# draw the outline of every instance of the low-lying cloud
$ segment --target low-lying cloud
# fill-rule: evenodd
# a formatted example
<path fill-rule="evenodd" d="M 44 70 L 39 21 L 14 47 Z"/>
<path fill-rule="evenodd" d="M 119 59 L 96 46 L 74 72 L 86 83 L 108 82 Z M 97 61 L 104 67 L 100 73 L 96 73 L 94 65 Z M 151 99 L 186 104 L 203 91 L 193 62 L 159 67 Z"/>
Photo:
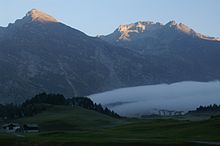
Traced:
<path fill-rule="evenodd" d="M 153 85 L 124 88 L 92 95 L 89 96 L 94 102 L 102 104 L 113 110 L 121 115 L 126 116 L 136 116 L 148 114 L 157 113 L 160 109 L 180 111 L 187 111 L 192 110 L 201 105 L 220 104 L 220 81 L 210 82 L 194 82 L 188 81 L 186 82 L 180 82 L 168 85 L 167 84 Z"/>

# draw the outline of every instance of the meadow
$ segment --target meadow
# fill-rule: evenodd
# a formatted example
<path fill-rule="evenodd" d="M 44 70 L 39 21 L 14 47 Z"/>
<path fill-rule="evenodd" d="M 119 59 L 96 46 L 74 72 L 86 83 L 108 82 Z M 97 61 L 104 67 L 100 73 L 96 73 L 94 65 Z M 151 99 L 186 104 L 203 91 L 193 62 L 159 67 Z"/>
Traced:
<path fill-rule="evenodd" d="M 40 133 L 27 133 L 5 134 L 3 132 L 0 136 L 0 145 L 9 146 L 52 146 L 91 145 L 102 145 L 107 146 L 116 145 L 137 146 L 141 145 L 158 146 L 165 146 L 206 145 L 204 144 L 195 143 L 195 141 L 220 141 L 220 117 L 216 116 L 208 119 L 203 119 L 193 121 L 188 119 L 180 118 L 181 119 L 167 118 L 148 119 L 126 118 L 120 118 L 118 119 L 107 116 L 94 111 L 84 109 L 80 107 L 64 106 L 53 106 L 47 110 L 32 117 L 18 119 L 16 122 L 21 123 L 37 123 L 40 127 Z"/>

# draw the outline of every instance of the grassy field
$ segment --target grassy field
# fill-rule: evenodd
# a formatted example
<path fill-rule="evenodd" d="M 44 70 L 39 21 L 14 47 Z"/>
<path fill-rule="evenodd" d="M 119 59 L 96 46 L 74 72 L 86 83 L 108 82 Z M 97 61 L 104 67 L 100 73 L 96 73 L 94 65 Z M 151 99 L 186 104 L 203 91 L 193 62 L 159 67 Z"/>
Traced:
<path fill-rule="evenodd" d="M 202 145 L 191 143 L 191 141 L 220 141 L 220 117 L 216 117 L 211 119 L 200 121 L 196 121 L 168 119 L 115 119 L 96 112 L 83 109 L 79 107 L 53 106 L 48 110 L 33 117 L 20 119 L 16 122 L 23 123 L 35 123 L 39 124 L 41 132 L 34 134 L 26 134 L 16 135 L 0 134 L 0 145 L 9 146 L 51 146 L 92 145 L 104 145 L 108 146 L 114 145 L 139 146 L 137 145 L 166 146 L 170 145 L 174 146 L 195 145 Z"/>
<path fill-rule="evenodd" d="M 85 130 L 89 130 L 100 127 L 100 128 L 112 126 L 116 124 L 121 122 L 121 121 L 105 115 L 99 113 L 94 111 L 83 109 L 85 108 L 66 106 L 53 106 L 53 107 L 44 112 L 32 117 L 20 119 L 17 121 L 20 123 L 36 123 L 40 125 L 41 131 L 52 131 L 57 130 L 72 131 Z"/>

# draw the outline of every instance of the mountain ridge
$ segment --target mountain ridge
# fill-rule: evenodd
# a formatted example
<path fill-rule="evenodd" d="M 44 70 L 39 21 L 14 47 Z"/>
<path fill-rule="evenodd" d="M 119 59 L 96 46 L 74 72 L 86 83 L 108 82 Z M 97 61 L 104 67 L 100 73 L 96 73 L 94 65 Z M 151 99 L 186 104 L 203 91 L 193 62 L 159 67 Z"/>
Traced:
<path fill-rule="evenodd" d="M 0 38 L 0 67 L 0 92 L 1 102 L 5 101 L 9 102 L 13 101 L 20 102 L 40 92 L 44 92 L 59 93 L 63 94 L 67 97 L 79 96 L 83 96 L 98 92 L 99 92 L 129 85 L 138 84 L 145 77 L 143 77 L 129 71 L 134 68 L 138 71 L 143 72 L 144 69 L 135 65 L 142 63 L 144 59 L 137 55 L 133 51 L 111 45 L 98 38 L 88 36 L 82 32 L 59 22 L 46 23 L 37 21 L 26 21 L 26 16 L 22 19 L 19 19 L 4 29 L 4 37 Z"/>
<path fill-rule="evenodd" d="M 182 23 L 177 23 L 177 22 L 173 20 L 165 24 L 160 23 L 160 22 L 144 21 L 140 21 L 133 23 L 122 25 L 121 25 L 111 34 L 104 36 L 106 37 L 117 36 L 116 41 L 128 41 L 130 40 L 129 36 L 130 36 L 129 34 L 133 35 L 138 34 L 142 34 L 154 31 L 158 31 L 157 30 L 170 28 L 175 29 L 183 33 L 190 35 L 194 37 L 198 37 L 198 38 L 207 40 L 220 41 L 220 38 L 212 37 L 207 36 L 197 32 L 191 28 L 186 25 Z M 104 37 L 102 34 L 100 37 Z M 131 38 L 132 40 L 132 37 Z"/>
<path fill-rule="evenodd" d="M 29 18 L 33 21 L 48 22 L 58 22 L 55 18 L 37 9 L 31 9 L 33 10 L 29 11 L 23 19 L 27 17 L 28 18 Z"/>
<path fill-rule="evenodd" d="M 153 32 L 158 29 L 152 28 L 152 32 L 146 36 L 134 36 L 135 40 L 120 42 L 109 42 L 96 37 L 91 37 L 78 30 L 59 22 L 38 21 L 39 16 L 36 21 L 32 21 L 25 16 L 4 28 L 0 32 L 0 98 L 2 103 L 11 102 L 19 103 L 30 97 L 41 92 L 60 93 L 66 97 L 83 96 L 114 89 L 124 87 L 166 83 L 171 83 L 190 80 L 195 81 L 210 81 L 220 79 L 219 59 L 220 53 L 220 45 L 218 41 L 212 41 L 195 38 L 168 27 L 162 31 Z M 140 25 L 138 30 L 143 31 L 144 27 Z M 158 27 L 162 24 L 157 23 Z"/>

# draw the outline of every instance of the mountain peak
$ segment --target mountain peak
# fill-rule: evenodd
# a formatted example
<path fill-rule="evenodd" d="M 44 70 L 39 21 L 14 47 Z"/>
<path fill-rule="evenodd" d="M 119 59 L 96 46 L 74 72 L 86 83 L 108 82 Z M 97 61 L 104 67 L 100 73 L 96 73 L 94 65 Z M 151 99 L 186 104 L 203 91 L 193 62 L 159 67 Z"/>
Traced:
<path fill-rule="evenodd" d="M 129 40 L 130 34 L 142 34 L 148 31 L 152 31 L 153 30 L 158 29 L 163 25 L 160 23 L 155 23 L 151 21 L 140 21 L 138 22 L 129 24 L 121 25 L 120 25 L 116 31 L 120 33 L 121 35 L 119 39 L 120 40 Z"/>
<path fill-rule="evenodd" d="M 156 37 L 154 36 L 158 34 L 157 33 L 167 28 L 169 28 L 172 30 L 176 30 L 184 34 L 186 34 L 190 36 L 195 37 L 206 40 L 220 41 L 220 38 L 210 37 L 197 32 L 188 26 L 182 23 L 177 23 L 176 21 L 172 20 L 165 24 L 159 23 L 160 22 L 155 23 L 151 21 L 141 21 L 134 23 L 129 24 L 121 25 L 116 29 L 115 34 L 110 36 L 117 37 L 116 40 L 118 41 L 122 40 L 123 41 L 129 41 L 133 39 L 142 38 L 147 36 L 148 37 Z"/>
<path fill-rule="evenodd" d="M 150 27 L 154 25 L 155 25 L 155 23 L 150 21 L 140 21 L 138 22 L 124 25 L 120 25 L 118 29 L 118 31 L 122 32 L 127 31 L 135 32 L 139 33 L 143 32 Z"/>
<path fill-rule="evenodd" d="M 168 22 L 165 26 L 171 27 L 176 29 L 184 33 L 192 36 L 197 37 L 201 39 L 207 40 L 220 41 L 220 38 L 210 37 L 197 32 L 188 26 L 182 23 L 178 23 L 174 21 L 169 21 L 171 22 Z"/>
<path fill-rule="evenodd" d="M 170 21 L 165 25 L 170 26 L 176 26 L 177 24 L 177 22 L 173 20 L 171 21 Z"/>
<path fill-rule="evenodd" d="M 51 22 L 58 22 L 55 18 L 41 11 L 36 9 L 32 9 L 32 10 L 28 12 L 24 18 L 28 19 L 28 20 L 40 22 L 46 23 Z"/>
<path fill-rule="evenodd" d="M 166 26 L 170 27 L 175 28 L 180 31 L 188 34 L 196 34 L 196 33 L 193 29 L 182 23 L 178 23 L 175 21 L 171 21 L 169 22 L 164 26 Z"/>

